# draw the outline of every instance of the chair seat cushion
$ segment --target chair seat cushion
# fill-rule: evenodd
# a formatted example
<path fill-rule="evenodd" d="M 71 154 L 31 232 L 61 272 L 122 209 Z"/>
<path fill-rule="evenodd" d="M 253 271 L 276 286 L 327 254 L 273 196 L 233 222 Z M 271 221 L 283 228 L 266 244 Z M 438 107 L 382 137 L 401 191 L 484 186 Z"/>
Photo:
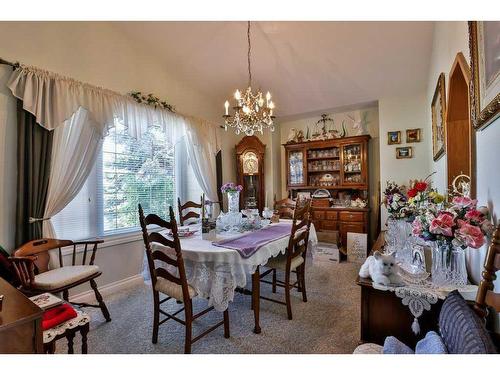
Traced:
<path fill-rule="evenodd" d="M 371 343 L 367 343 L 360 345 L 354 350 L 353 354 L 383 354 L 383 346 L 377 344 Z"/>
<path fill-rule="evenodd" d="M 58 268 L 41 273 L 35 276 L 34 283 L 34 288 L 41 290 L 52 290 L 67 286 L 84 279 L 99 272 L 99 267 L 95 265 L 80 265 L 76 266 L 67 266 Z"/>
<path fill-rule="evenodd" d="M 286 270 L 287 255 L 282 255 L 282 254 L 275 257 L 269 259 L 268 264 L 267 262 L 266 267 L 282 270 Z M 291 260 L 291 270 L 294 270 L 299 266 L 304 263 L 304 258 L 301 256 L 297 256 Z"/>
<path fill-rule="evenodd" d="M 181 286 L 162 277 L 158 277 L 155 285 L 155 289 L 160 292 L 174 298 L 179 301 L 183 301 L 184 300 Z M 188 290 L 190 298 L 194 298 L 197 294 L 194 288 L 188 285 Z"/>

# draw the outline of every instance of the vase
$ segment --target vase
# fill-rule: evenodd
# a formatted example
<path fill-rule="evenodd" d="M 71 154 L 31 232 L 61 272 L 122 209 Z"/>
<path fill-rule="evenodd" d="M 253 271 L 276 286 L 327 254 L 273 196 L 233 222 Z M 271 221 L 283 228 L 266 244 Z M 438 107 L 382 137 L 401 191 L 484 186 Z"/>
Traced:
<path fill-rule="evenodd" d="M 439 287 L 459 287 L 467 284 L 467 274 L 465 256 L 465 248 L 453 246 L 451 242 L 438 240 L 433 243 L 432 262 L 432 282 Z"/>
<path fill-rule="evenodd" d="M 228 205 L 228 212 L 233 213 L 238 213 L 239 211 L 239 200 L 240 192 L 238 191 L 229 191 L 228 193 L 227 191 Z"/>
<path fill-rule="evenodd" d="M 387 224 L 388 228 L 386 242 L 387 240 L 387 251 L 394 254 L 397 261 L 400 263 L 411 264 L 412 253 L 411 249 L 414 241 L 413 241 L 411 224 L 404 219 L 389 219 Z"/>

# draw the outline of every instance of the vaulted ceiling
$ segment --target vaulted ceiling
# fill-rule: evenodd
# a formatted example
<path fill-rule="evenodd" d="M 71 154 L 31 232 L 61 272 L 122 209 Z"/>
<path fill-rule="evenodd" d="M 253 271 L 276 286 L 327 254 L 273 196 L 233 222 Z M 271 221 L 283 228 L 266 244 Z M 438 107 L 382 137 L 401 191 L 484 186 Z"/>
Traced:
<path fill-rule="evenodd" d="M 284 117 L 375 101 L 383 97 L 408 94 L 425 90 L 432 44 L 433 22 L 252 22 L 252 67 L 253 85 L 265 91 L 270 90 L 276 103 L 278 115 Z M 245 89 L 247 84 L 247 51 L 246 22 L 215 22 L 119 22 L 113 24 L 130 39 L 152 52 L 165 64 L 165 68 L 172 72 L 189 85 L 207 95 L 222 112 L 225 99 L 230 97 L 236 88 Z"/>

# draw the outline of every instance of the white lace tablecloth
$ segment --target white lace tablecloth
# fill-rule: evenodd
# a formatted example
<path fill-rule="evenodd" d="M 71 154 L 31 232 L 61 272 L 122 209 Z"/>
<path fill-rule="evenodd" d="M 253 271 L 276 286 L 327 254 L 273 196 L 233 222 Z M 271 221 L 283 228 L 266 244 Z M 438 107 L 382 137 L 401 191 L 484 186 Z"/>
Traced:
<path fill-rule="evenodd" d="M 229 304 L 234 298 L 235 288 L 240 287 L 245 287 L 248 281 L 258 266 L 266 264 L 270 258 L 284 253 L 289 240 L 289 236 L 275 240 L 262 247 L 250 257 L 245 259 L 235 250 L 214 246 L 212 242 L 201 238 L 201 230 L 191 237 L 180 239 L 188 283 L 194 288 L 200 297 L 208 299 L 209 305 L 213 305 L 216 310 L 221 311 L 226 310 Z M 311 224 L 308 252 L 318 243 L 315 229 Z M 172 255 L 173 250 L 157 243 L 153 243 L 153 250 L 161 249 Z M 217 240 L 239 236 L 241 233 L 226 233 L 217 235 Z M 280 222 L 286 222 L 291 220 L 280 220 Z"/>

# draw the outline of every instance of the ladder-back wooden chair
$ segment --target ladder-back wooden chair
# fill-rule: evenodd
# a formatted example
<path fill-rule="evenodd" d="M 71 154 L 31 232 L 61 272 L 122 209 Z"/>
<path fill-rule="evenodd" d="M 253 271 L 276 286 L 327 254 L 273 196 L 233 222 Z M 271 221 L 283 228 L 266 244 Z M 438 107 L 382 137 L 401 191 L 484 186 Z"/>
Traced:
<path fill-rule="evenodd" d="M 197 294 L 194 288 L 188 284 L 177 229 L 177 225 L 172 207 L 169 208 L 170 221 L 168 222 L 154 214 L 150 214 L 145 217 L 141 205 L 139 204 L 139 215 L 152 284 L 154 309 L 152 342 L 157 344 L 159 326 L 171 319 L 185 326 L 185 353 L 191 353 L 191 346 L 196 341 L 224 324 L 224 337 L 228 339 L 230 335 L 229 324 L 229 316 L 227 308 L 223 313 L 223 320 L 192 339 L 192 325 L 194 320 L 214 309 L 213 306 L 193 315 L 192 300 Z M 161 308 L 162 303 L 174 299 L 184 304 L 183 308 L 171 314 Z M 157 231 L 149 232 L 148 225 L 155 225 L 171 231 L 171 239 L 167 238 Z M 167 247 L 166 251 L 159 249 L 153 249 L 152 242 Z M 176 315 L 184 310 L 185 320 L 179 319 Z M 167 295 L 164 299 L 160 300 L 160 293 Z M 160 321 L 160 314 L 165 315 L 164 319 Z M 172 255 L 168 255 L 168 250 L 173 250 Z M 168 270 L 164 265 L 168 265 Z"/>
<path fill-rule="evenodd" d="M 311 221 L 311 201 L 307 200 L 302 207 L 295 209 L 293 219 L 290 238 L 284 255 L 279 255 L 270 259 L 265 267 L 270 268 L 260 275 L 260 281 L 265 283 L 272 284 L 272 292 L 276 294 L 276 286 L 283 287 L 285 291 L 285 302 L 262 296 L 259 298 L 281 304 L 286 305 L 288 319 L 292 320 L 292 311 L 290 295 L 290 290 L 296 287 L 298 291 L 302 293 L 303 302 L 307 302 L 306 288 L 305 283 L 305 266 Z M 284 272 L 285 281 L 278 280 L 276 273 L 277 270 Z M 295 283 L 291 284 L 291 273 L 296 272 L 297 278 Z M 272 281 L 264 280 L 264 278 L 272 272 Z"/>
<path fill-rule="evenodd" d="M 28 295 L 36 295 L 47 292 L 54 293 L 62 293 L 64 300 L 69 301 L 69 290 L 79 285 L 89 282 L 98 303 L 97 305 L 71 302 L 79 306 L 100 308 L 107 322 L 111 321 L 110 315 L 96 284 L 95 279 L 102 274 L 98 266 L 94 264 L 98 245 L 104 241 L 100 240 L 74 242 L 70 240 L 44 238 L 31 241 L 23 245 L 15 251 L 11 260 L 21 285 L 19 290 Z M 49 269 L 50 251 L 58 249 L 59 268 Z M 63 258 L 63 248 L 72 247 L 72 257 L 71 265 L 64 265 Z M 77 251 L 82 250 L 81 264 L 77 264 Z"/>
<path fill-rule="evenodd" d="M 203 193 L 200 200 L 200 204 L 192 201 L 188 201 L 183 204 L 182 205 L 179 197 L 178 200 L 179 222 L 181 226 L 188 225 L 191 220 L 192 219 L 200 219 L 201 215 L 202 208 L 205 203 L 205 197 Z M 200 209 L 200 212 L 196 212 L 191 209 Z M 182 213 L 189 208 L 189 211 L 185 214 Z"/>
<path fill-rule="evenodd" d="M 496 273 L 500 268 L 500 223 L 494 232 L 491 243 L 486 254 L 484 265 L 484 269 L 482 273 L 482 279 L 479 285 L 478 291 L 474 305 L 474 309 L 481 318 L 486 319 L 488 312 L 488 306 L 497 312 L 495 313 L 500 313 L 500 293 L 493 292 L 494 286 L 493 282 L 496 280 Z"/>
<path fill-rule="evenodd" d="M 274 195 L 274 203 L 273 207 L 275 211 L 278 211 L 279 217 L 285 219 L 293 219 L 294 213 L 294 211 L 296 207 L 296 202 L 290 198 L 286 198 L 281 200 L 276 201 L 276 195 Z"/>

